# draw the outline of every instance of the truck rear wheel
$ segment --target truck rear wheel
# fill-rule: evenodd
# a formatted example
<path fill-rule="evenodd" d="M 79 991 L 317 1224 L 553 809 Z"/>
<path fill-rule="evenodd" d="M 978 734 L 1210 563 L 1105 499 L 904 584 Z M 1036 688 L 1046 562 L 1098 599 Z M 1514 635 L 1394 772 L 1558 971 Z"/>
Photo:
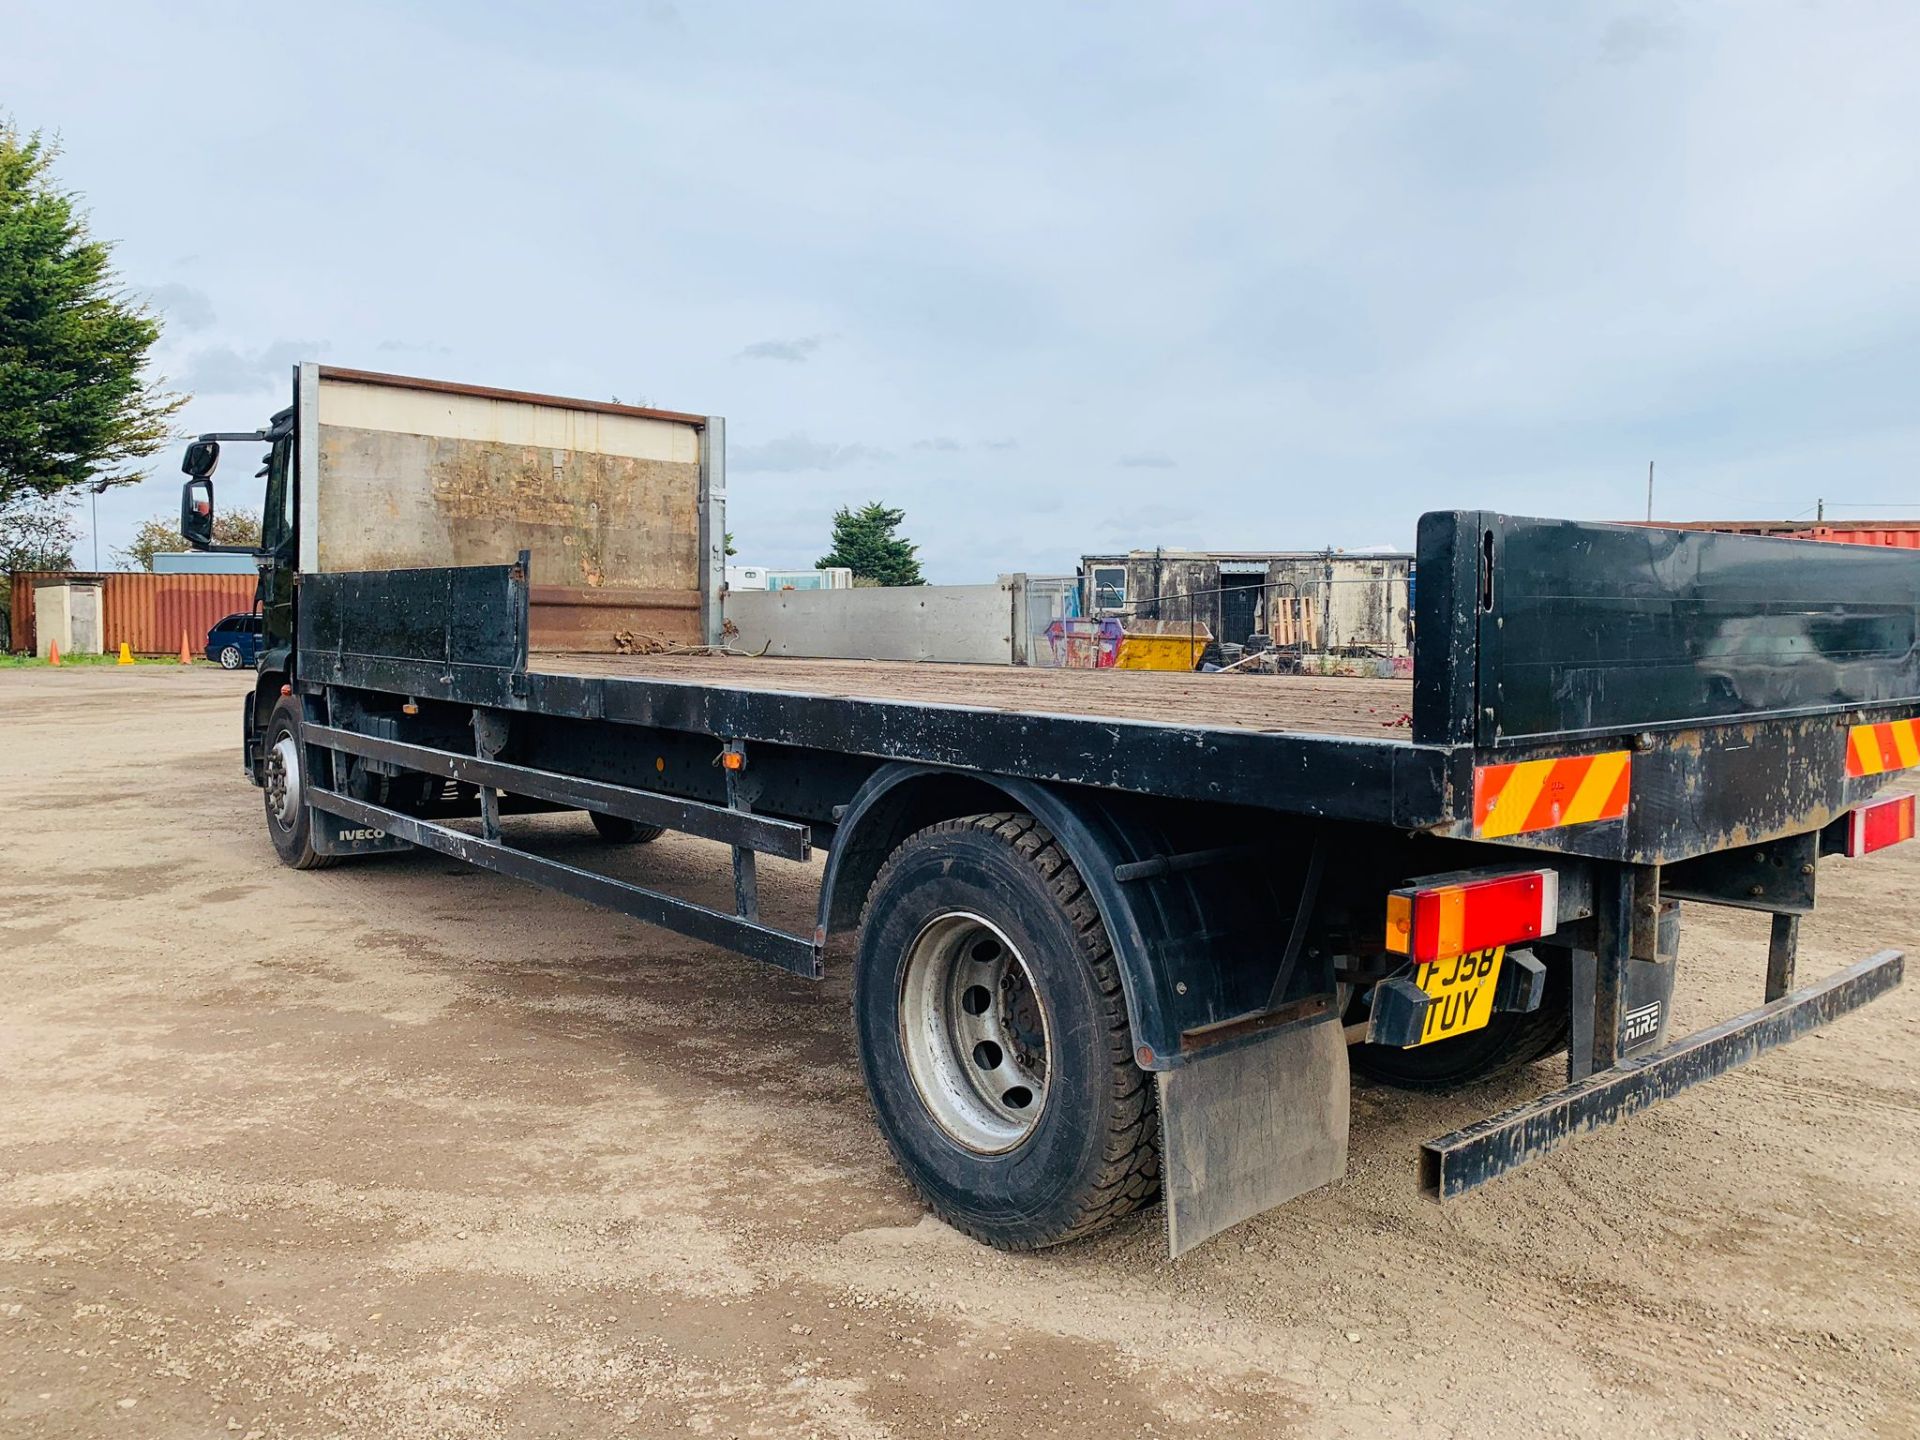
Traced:
<path fill-rule="evenodd" d="M 602 840 L 612 844 L 648 843 L 660 837 L 664 832 L 664 827 L 644 824 L 627 818 L 589 811 L 588 814 L 594 828 Z"/>
<path fill-rule="evenodd" d="M 301 714 L 297 698 L 283 697 L 276 704 L 269 719 L 263 752 L 263 774 L 266 817 L 270 836 L 280 860 L 295 869 L 308 870 L 330 867 L 338 857 L 319 854 L 312 845 L 312 808 L 305 800 L 308 783 L 305 750 L 300 740 Z"/>
<path fill-rule="evenodd" d="M 1032 1250 L 1076 1239 L 1151 1202 L 1159 1188 L 1159 1136 L 1152 1078 L 1136 1066 L 1117 964 L 1093 899 L 1053 835 L 1029 815 L 1005 813 L 956 818 L 917 832 L 895 849 L 875 880 L 862 917 L 853 981 L 855 1027 L 863 1072 L 881 1128 L 898 1163 L 932 1210 L 950 1225 L 1003 1250 Z"/>
<path fill-rule="evenodd" d="M 1547 969 L 1541 1005 L 1530 1013 L 1495 1013 L 1483 1029 L 1411 1049 L 1365 1044 L 1351 1046 L 1348 1055 L 1353 1069 L 1381 1082 L 1410 1090 L 1441 1091 L 1505 1075 L 1567 1048 L 1569 1042 L 1571 957 L 1564 948 L 1536 944 L 1530 948 Z"/>

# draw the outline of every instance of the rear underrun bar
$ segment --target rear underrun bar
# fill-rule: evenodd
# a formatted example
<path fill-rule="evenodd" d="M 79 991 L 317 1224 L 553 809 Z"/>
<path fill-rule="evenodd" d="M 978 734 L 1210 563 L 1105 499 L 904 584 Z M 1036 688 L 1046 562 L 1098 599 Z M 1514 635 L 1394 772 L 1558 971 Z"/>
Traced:
<path fill-rule="evenodd" d="M 1868 957 L 1812 985 L 1784 995 L 1758 1009 L 1696 1033 L 1650 1055 L 1626 1059 L 1579 1082 L 1422 1145 L 1420 1158 L 1421 1192 L 1435 1200 L 1452 1199 L 1547 1154 L 1586 1133 L 1608 1126 L 1808 1033 L 1890 991 L 1903 981 L 1903 953 L 1889 949 Z"/>

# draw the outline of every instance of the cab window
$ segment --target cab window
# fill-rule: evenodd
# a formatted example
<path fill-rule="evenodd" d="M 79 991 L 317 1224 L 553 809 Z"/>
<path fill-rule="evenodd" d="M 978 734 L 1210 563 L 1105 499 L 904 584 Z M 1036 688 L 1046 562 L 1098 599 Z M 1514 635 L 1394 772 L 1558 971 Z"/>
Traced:
<path fill-rule="evenodd" d="M 294 493 L 292 455 L 293 443 L 291 435 L 275 441 L 268 455 L 267 472 L 267 487 L 262 520 L 262 548 L 270 552 L 278 552 L 292 538 L 294 526 Z"/>

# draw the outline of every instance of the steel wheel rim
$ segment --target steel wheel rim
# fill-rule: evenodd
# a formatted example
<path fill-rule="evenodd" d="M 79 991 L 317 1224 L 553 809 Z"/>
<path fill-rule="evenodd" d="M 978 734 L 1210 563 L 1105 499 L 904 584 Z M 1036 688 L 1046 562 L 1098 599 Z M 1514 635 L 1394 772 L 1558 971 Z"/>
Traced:
<path fill-rule="evenodd" d="M 296 822 L 301 802 L 298 744 L 290 733 L 283 733 L 269 750 L 266 762 L 266 791 L 269 805 L 276 819 L 290 829 Z"/>
<path fill-rule="evenodd" d="M 899 1008 L 902 1044 L 912 1082 L 931 1117 L 951 1141 L 975 1153 L 996 1154 L 1012 1150 L 1032 1135 L 1045 1107 L 1050 1066 L 1050 1021 L 1030 968 L 1004 932 L 983 917 L 967 912 L 950 912 L 929 922 L 910 945 L 902 970 Z"/>

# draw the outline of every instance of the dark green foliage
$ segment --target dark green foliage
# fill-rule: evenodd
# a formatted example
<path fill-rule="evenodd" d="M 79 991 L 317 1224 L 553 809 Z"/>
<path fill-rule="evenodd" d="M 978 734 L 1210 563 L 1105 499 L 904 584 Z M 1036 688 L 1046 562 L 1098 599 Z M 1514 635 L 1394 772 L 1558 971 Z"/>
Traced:
<path fill-rule="evenodd" d="M 832 549 L 816 562 L 816 568 L 845 567 L 852 571 L 855 580 L 887 587 L 925 584 L 916 556 L 917 546 L 894 534 L 904 519 L 904 511 L 871 502 L 857 510 L 843 508 L 837 511 L 833 519 Z"/>
<path fill-rule="evenodd" d="M 149 351 L 159 336 L 159 321 L 117 287 L 107 243 L 91 239 L 71 196 L 55 188 L 50 171 L 57 150 L 37 133 L 25 135 L 0 122 L 0 506 L 21 497 L 50 496 L 92 481 L 120 477 L 128 462 L 153 453 L 169 436 L 168 418 L 185 400 L 151 385 L 144 374 Z"/>

